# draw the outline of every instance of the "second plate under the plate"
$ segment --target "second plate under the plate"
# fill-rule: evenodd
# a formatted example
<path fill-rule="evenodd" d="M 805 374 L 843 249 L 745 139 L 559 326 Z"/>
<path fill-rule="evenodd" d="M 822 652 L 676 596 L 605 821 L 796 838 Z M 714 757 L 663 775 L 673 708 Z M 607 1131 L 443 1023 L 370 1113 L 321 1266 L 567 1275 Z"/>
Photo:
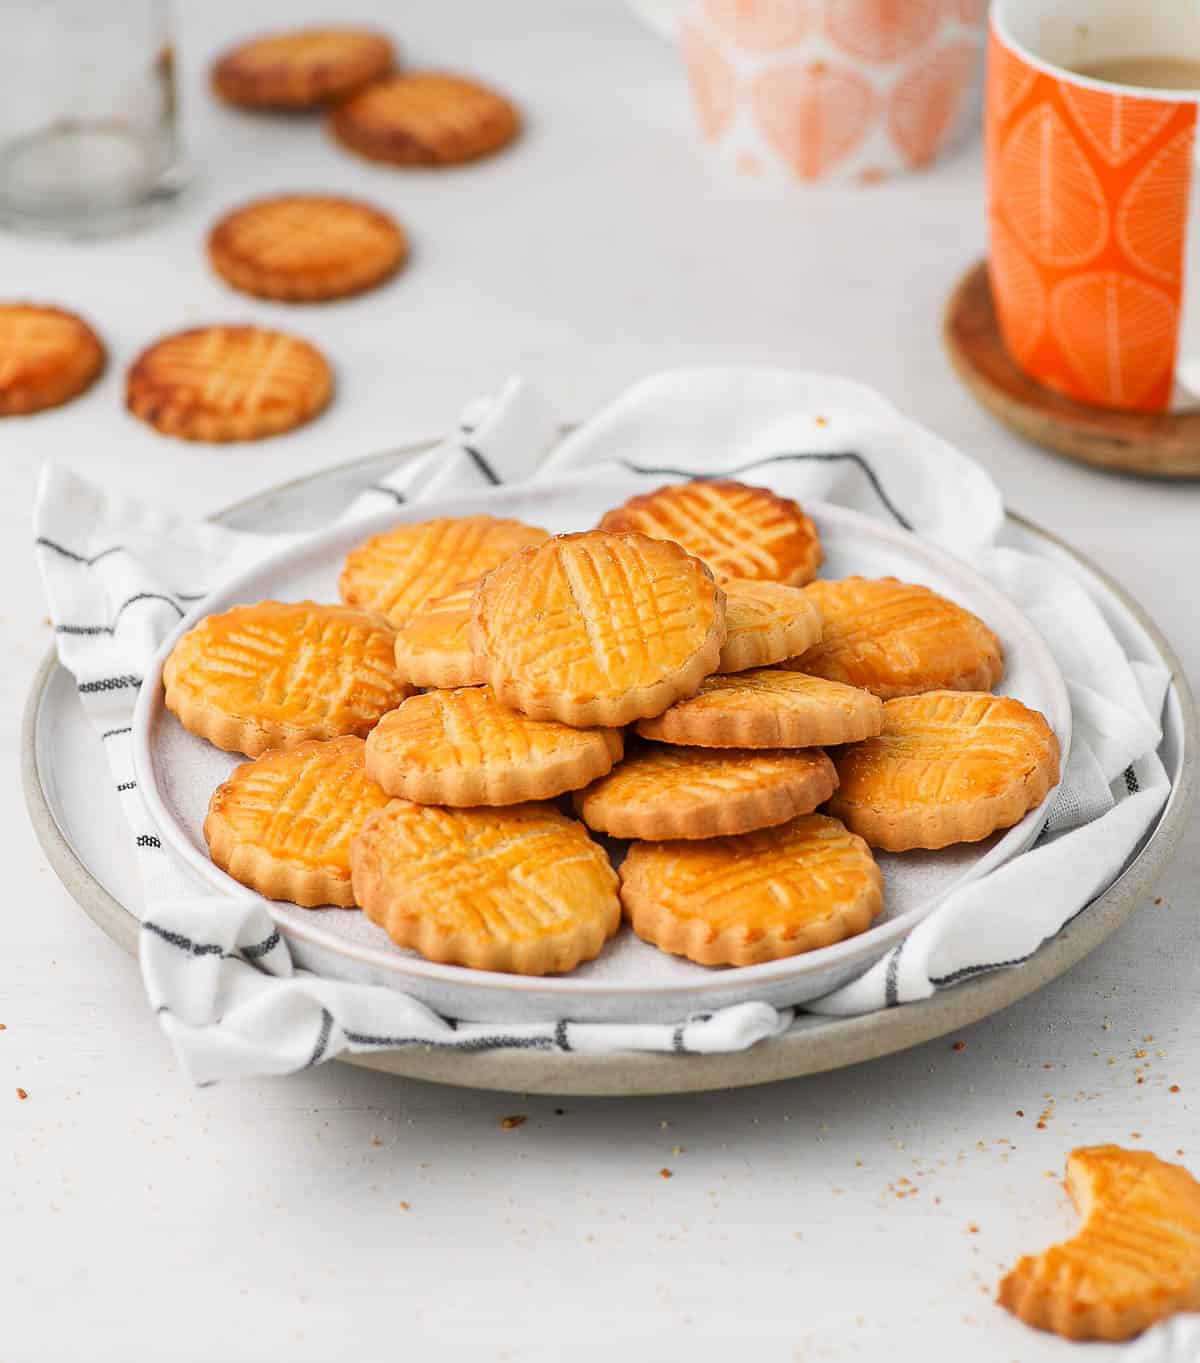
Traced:
<path fill-rule="evenodd" d="M 751 999 L 786 1005 L 817 997 L 859 974 L 905 934 L 951 890 L 999 866 L 1030 845 L 1045 818 L 1039 808 L 1014 828 L 977 845 L 879 858 L 885 877 L 885 913 L 873 928 L 855 939 L 805 955 L 754 967 L 712 970 L 663 954 L 623 929 L 596 960 L 563 977 L 534 978 L 486 973 L 433 963 L 398 948 L 360 913 L 336 909 L 306 910 L 278 902 L 269 906 L 299 965 L 328 976 L 388 985 L 411 994 L 447 1016 L 500 1022 L 539 1021 L 566 1016 L 575 1020 L 665 1021 Z M 211 792 L 241 759 L 214 748 L 184 730 L 162 704 L 161 667 L 176 638 L 205 614 L 262 598 L 337 600 L 336 578 L 347 550 L 369 535 L 398 523 L 442 515 L 498 514 L 516 516 L 558 532 L 593 526 L 603 511 L 646 486 L 634 476 L 576 477 L 510 487 L 401 508 L 366 521 L 337 526 L 243 574 L 199 605 L 165 644 L 145 680 L 134 721 L 135 760 L 140 788 L 169 842 L 219 893 L 250 894 L 210 863 L 201 829 Z M 1044 640 L 1008 599 L 963 563 L 913 537 L 838 506 L 814 503 L 806 507 L 816 522 L 826 551 L 825 577 L 892 575 L 930 586 L 979 614 L 999 634 L 1008 664 L 1001 690 L 1042 711 L 1060 738 L 1065 762 L 1070 740 L 1070 712 L 1065 685 Z"/>

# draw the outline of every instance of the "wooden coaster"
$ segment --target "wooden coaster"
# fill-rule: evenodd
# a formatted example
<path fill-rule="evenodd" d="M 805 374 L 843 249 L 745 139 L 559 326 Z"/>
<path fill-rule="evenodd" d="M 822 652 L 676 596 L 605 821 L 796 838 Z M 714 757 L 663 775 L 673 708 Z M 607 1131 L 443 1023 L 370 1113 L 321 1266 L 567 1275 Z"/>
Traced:
<path fill-rule="evenodd" d="M 1001 422 L 1032 442 L 1080 461 L 1105 468 L 1170 478 L 1200 477 L 1200 411 L 1156 413 L 1114 411 L 1080 404 L 1034 382 L 1015 365 L 1003 343 L 992 299 L 985 262 L 980 262 L 960 281 L 948 301 L 943 324 L 944 341 L 956 371 L 978 401 Z"/>

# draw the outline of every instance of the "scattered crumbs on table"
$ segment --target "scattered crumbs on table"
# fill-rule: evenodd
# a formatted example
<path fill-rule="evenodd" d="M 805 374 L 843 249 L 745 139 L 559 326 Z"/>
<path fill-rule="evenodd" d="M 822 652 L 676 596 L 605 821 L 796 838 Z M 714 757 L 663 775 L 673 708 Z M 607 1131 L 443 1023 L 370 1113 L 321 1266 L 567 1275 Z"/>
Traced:
<path fill-rule="evenodd" d="M 554 1115 L 558 1116 L 562 1116 L 566 1115 L 567 1111 L 565 1108 L 554 1108 Z"/>
<path fill-rule="evenodd" d="M 819 426 L 827 426 L 829 423 L 828 418 L 824 416 L 816 416 L 814 419 L 814 423 Z"/>
<path fill-rule="evenodd" d="M 1173 1084 L 1169 1086 L 1168 1092 L 1173 1094 L 1180 1093 L 1180 1084 Z"/>
<path fill-rule="evenodd" d="M 952 1051 L 957 1052 L 961 1052 L 965 1050 L 967 1046 L 966 1041 L 961 1039 L 954 1042 L 951 1047 Z"/>
<path fill-rule="evenodd" d="M 1102 1031 L 1110 1031 L 1112 1026 L 1111 1021 L 1105 1019 L 1102 1023 Z"/>
<path fill-rule="evenodd" d="M 1151 1043 L 1155 1040 L 1153 1034 L 1148 1034 L 1143 1036 L 1142 1040 L 1146 1043 Z"/>
<path fill-rule="evenodd" d="M 1184 1148 L 1177 1148 L 1175 1152 L 1177 1157 L 1183 1157 L 1185 1153 Z"/>
<path fill-rule="evenodd" d="M 1107 1058 L 1106 1064 L 1109 1066 L 1115 1065 L 1116 1061 L 1116 1057 L 1111 1056 Z"/>
<path fill-rule="evenodd" d="M 1043 1070 L 1049 1070 L 1054 1068 L 1054 1064 L 1049 1062 L 1044 1062 L 1042 1065 Z"/>
<path fill-rule="evenodd" d="M 675 1144 L 672 1148 L 671 1152 L 672 1156 L 678 1157 L 685 1152 L 685 1147 L 679 1144 Z"/>
<path fill-rule="evenodd" d="M 2 1023 L 0 1023 L 0 1031 L 8 1030 L 7 1029 L 7 1025 Z"/>
<path fill-rule="evenodd" d="M 404 1200 L 400 1200 L 398 1204 L 400 1210 L 405 1211 L 410 1211 L 410 1205 L 408 1201 Z"/>
<path fill-rule="evenodd" d="M 19 1100 L 26 1100 L 29 1096 L 28 1092 L 22 1087 L 16 1087 L 16 1094 Z"/>
<path fill-rule="evenodd" d="M 1144 1048 L 1140 1048 L 1134 1051 L 1134 1058 L 1141 1059 L 1147 1057 L 1147 1052 Z"/>
<path fill-rule="evenodd" d="M 1161 906 L 1164 902 L 1162 897 L 1158 897 L 1153 900 L 1155 906 Z"/>
<path fill-rule="evenodd" d="M 664 1167 L 659 1170 L 659 1176 L 664 1179 L 669 1179 L 673 1177 L 673 1172 L 668 1168 Z"/>
<path fill-rule="evenodd" d="M 371 1145 L 374 1147 L 380 1147 L 383 1143 L 381 1139 L 377 1137 L 371 1137 Z"/>
<path fill-rule="evenodd" d="M 970 1222 L 967 1226 L 968 1233 L 973 1234 L 977 1234 L 979 1231 L 979 1227 L 975 1222 Z"/>
<path fill-rule="evenodd" d="M 1136 1140 L 1142 1138 L 1142 1133 L 1139 1131 L 1130 1131 L 1130 1138 Z"/>
<path fill-rule="evenodd" d="M 527 1120 L 527 1116 L 522 1114 L 515 1114 L 501 1118 L 500 1125 L 501 1129 L 506 1130 L 513 1130 L 523 1125 Z"/>
<path fill-rule="evenodd" d="M 1020 1118 L 1024 1118 L 1025 1114 L 1024 1109 L 1017 1109 L 1015 1115 Z"/>
<path fill-rule="evenodd" d="M 1143 1075 L 1138 1075 L 1135 1082 L 1138 1086 L 1144 1084 L 1145 1080 Z"/>
<path fill-rule="evenodd" d="M 864 1162 L 861 1158 L 854 1160 L 854 1165 L 856 1168 L 860 1168 L 864 1167 Z"/>

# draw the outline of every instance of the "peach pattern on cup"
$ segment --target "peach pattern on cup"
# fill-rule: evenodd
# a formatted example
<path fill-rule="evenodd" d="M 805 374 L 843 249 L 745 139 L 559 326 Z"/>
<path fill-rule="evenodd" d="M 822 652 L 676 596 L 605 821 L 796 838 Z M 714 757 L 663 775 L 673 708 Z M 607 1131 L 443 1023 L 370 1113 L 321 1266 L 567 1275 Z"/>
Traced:
<path fill-rule="evenodd" d="M 1015 361 L 1034 379 L 1077 400 L 1104 406 L 1138 410 L 1162 410 L 1169 404 L 1179 329 L 1184 247 L 1196 117 L 1196 104 L 1129 96 L 1072 84 L 1034 67 L 1006 46 L 993 31 L 989 44 L 986 107 L 991 283 L 1002 334 Z"/>
<path fill-rule="evenodd" d="M 682 31 L 683 54 L 703 135 L 727 162 L 752 173 L 783 173 L 807 182 L 834 177 L 869 182 L 931 163 L 952 139 L 970 108 L 982 34 L 982 0 L 698 0 Z"/>

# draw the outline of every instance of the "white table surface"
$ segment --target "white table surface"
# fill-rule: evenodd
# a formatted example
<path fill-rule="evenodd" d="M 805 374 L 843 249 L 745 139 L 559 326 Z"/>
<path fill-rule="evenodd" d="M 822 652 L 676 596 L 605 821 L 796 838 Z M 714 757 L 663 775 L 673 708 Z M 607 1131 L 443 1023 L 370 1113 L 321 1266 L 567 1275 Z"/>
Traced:
<path fill-rule="evenodd" d="M 971 1359 L 1029 1363 L 1074 1357 L 1072 1346 L 1028 1331 L 991 1303 L 1002 1268 L 1075 1224 L 1058 1176 L 1073 1145 L 1113 1139 L 1200 1163 L 1200 994 L 1196 989 L 1200 844 L 1194 836 L 1145 908 L 1101 950 L 1042 993 L 962 1035 L 852 1070 L 762 1089 L 666 1100 L 565 1101 L 454 1091 L 332 1065 L 286 1080 L 189 1089 L 145 1005 L 134 965 L 80 913 L 43 860 L 26 820 L 16 776 L 16 724 L 30 675 L 50 638 L 30 559 L 29 509 L 37 470 L 50 457 L 109 484 L 200 515 L 283 478 L 443 429 L 465 398 L 518 371 L 540 379 L 570 418 L 582 416 L 645 372 L 684 363 L 737 361 L 826 369 L 862 379 L 987 464 L 1011 503 L 1093 555 L 1152 611 L 1195 676 L 1200 659 L 1196 606 L 1200 489 L 1093 474 L 1022 444 L 991 423 L 955 381 L 940 346 L 940 311 L 949 286 L 983 249 L 979 142 L 928 174 L 865 191 L 805 191 L 731 179 L 711 164 L 692 127 L 674 54 L 613 0 L 361 2 L 354 11 L 392 26 L 410 62 L 473 70 L 516 94 L 528 112 L 529 134 L 511 154 L 460 173 L 392 173 L 340 154 L 315 122 L 249 118 L 216 107 L 204 89 L 203 68 L 220 44 L 273 20 L 329 17 L 338 7 L 314 0 L 180 5 L 185 124 L 197 177 L 177 210 L 146 234 L 87 246 L 0 237 L 0 296 L 61 302 L 92 317 L 112 349 L 108 376 L 81 402 L 0 428 L 0 620 L 4 646 L 6 890 L 0 938 L 0 1358 L 23 1360 L 367 1360 L 403 1356 L 451 1359 L 722 1359 L 741 1344 L 762 1360 Z M 208 447 L 164 440 L 122 411 L 122 373 L 138 348 L 159 333 L 210 318 L 276 322 L 318 339 L 339 369 L 339 397 L 309 430 L 256 445 Z M 323 309 L 264 304 L 225 290 L 200 254 L 204 228 L 223 207 L 259 192 L 307 187 L 363 193 L 397 213 L 415 240 L 412 267 L 386 291 Z"/>

